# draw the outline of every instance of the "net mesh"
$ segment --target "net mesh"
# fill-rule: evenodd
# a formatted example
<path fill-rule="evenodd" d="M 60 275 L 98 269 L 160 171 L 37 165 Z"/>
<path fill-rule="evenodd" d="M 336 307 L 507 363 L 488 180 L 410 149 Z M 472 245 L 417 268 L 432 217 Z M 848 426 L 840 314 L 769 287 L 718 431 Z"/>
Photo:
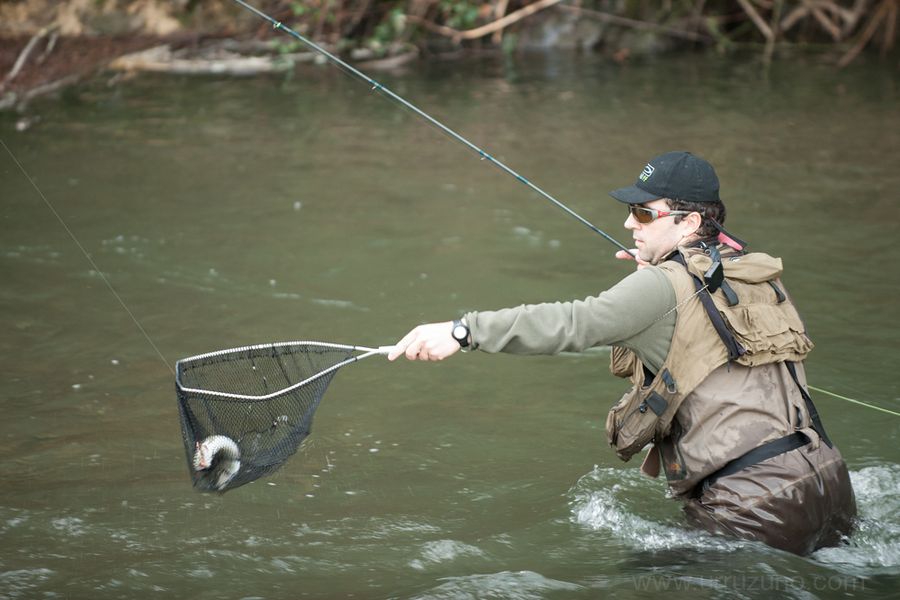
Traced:
<path fill-rule="evenodd" d="M 199 490 L 224 492 L 273 473 L 292 456 L 310 432 L 314 412 L 339 366 L 353 361 L 354 347 L 300 342 L 249 347 L 209 354 L 179 361 L 177 365 L 176 384 L 184 445 L 194 487 Z M 203 447 L 215 449 L 216 455 L 206 464 L 198 458 Z M 245 398 L 245 396 L 266 396 L 262 398 Z"/>

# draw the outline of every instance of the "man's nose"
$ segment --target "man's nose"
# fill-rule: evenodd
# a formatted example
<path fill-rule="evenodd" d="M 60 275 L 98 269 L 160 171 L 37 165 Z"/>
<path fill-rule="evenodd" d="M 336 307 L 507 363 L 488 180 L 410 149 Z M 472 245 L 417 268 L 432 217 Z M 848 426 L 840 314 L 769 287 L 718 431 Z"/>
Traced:
<path fill-rule="evenodd" d="M 631 212 L 629 211 L 628 215 L 623 225 L 626 229 L 633 230 L 638 228 L 639 224 L 636 220 Z"/>

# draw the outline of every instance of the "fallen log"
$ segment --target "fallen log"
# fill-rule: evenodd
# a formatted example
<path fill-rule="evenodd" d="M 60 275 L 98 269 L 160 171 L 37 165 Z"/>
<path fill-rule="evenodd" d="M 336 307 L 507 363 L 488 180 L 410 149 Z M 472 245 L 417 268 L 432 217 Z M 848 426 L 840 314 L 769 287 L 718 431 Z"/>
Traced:
<path fill-rule="evenodd" d="M 186 58 L 181 52 L 173 51 L 168 43 L 145 50 L 120 57 L 112 61 L 108 67 L 114 70 L 156 72 L 176 74 L 203 74 L 245 76 L 268 73 L 283 72 L 291 69 L 297 62 L 309 62 L 315 60 L 315 55 L 311 53 L 294 53 L 275 56 L 246 56 L 220 49 L 207 56 Z"/>
<path fill-rule="evenodd" d="M 450 38 L 456 43 L 465 40 L 474 40 L 501 31 L 510 25 L 546 8 L 559 4 L 563 0 L 539 0 L 486 25 L 468 30 L 462 31 L 446 26 L 433 23 L 421 17 L 413 15 L 407 15 L 408 19 L 421 25 L 428 30 Z"/>

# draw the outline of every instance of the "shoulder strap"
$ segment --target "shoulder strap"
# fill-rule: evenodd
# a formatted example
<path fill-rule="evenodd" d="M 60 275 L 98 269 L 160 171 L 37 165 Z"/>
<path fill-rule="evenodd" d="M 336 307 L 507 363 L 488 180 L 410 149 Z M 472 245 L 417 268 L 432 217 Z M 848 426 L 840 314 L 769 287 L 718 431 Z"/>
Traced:
<path fill-rule="evenodd" d="M 810 396 L 805 388 L 800 383 L 796 371 L 796 365 L 792 362 L 784 362 L 787 368 L 800 391 L 811 419 L 813 428 L 816 432 L 829 448 L 833 448 L 833 444 L 827 435 L 816 408 Z"/>
<path fill-rule="evenodd" d="M 728 351 L 729 361 L 733 361 L 744 355 L 746 351 L 730 330 L 715 305 L 708 291 L 708 290 L 699 291 L 703 288 L 703 283 L 700 278 L 688 271 L 688 273 L 691 277 L 700 300 L 704 307 L 715 329 Z M 680 264 L 687 270 L 684 258 L 680 253 L 677 252 L 669 259 Z"/>

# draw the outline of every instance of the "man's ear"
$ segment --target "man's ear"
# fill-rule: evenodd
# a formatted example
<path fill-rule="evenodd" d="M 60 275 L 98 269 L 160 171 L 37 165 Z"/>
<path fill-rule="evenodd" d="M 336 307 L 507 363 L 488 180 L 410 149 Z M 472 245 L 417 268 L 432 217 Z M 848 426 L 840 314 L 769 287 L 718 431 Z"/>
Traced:
<path fill-rule="evenodd" d="M 692 235 L 698 231 L 702 224 L 702 216 L 697 212 L 692 212 L 684 217 L 683 222 L 686 222 L 690 230 L 687 235 Z"/>

